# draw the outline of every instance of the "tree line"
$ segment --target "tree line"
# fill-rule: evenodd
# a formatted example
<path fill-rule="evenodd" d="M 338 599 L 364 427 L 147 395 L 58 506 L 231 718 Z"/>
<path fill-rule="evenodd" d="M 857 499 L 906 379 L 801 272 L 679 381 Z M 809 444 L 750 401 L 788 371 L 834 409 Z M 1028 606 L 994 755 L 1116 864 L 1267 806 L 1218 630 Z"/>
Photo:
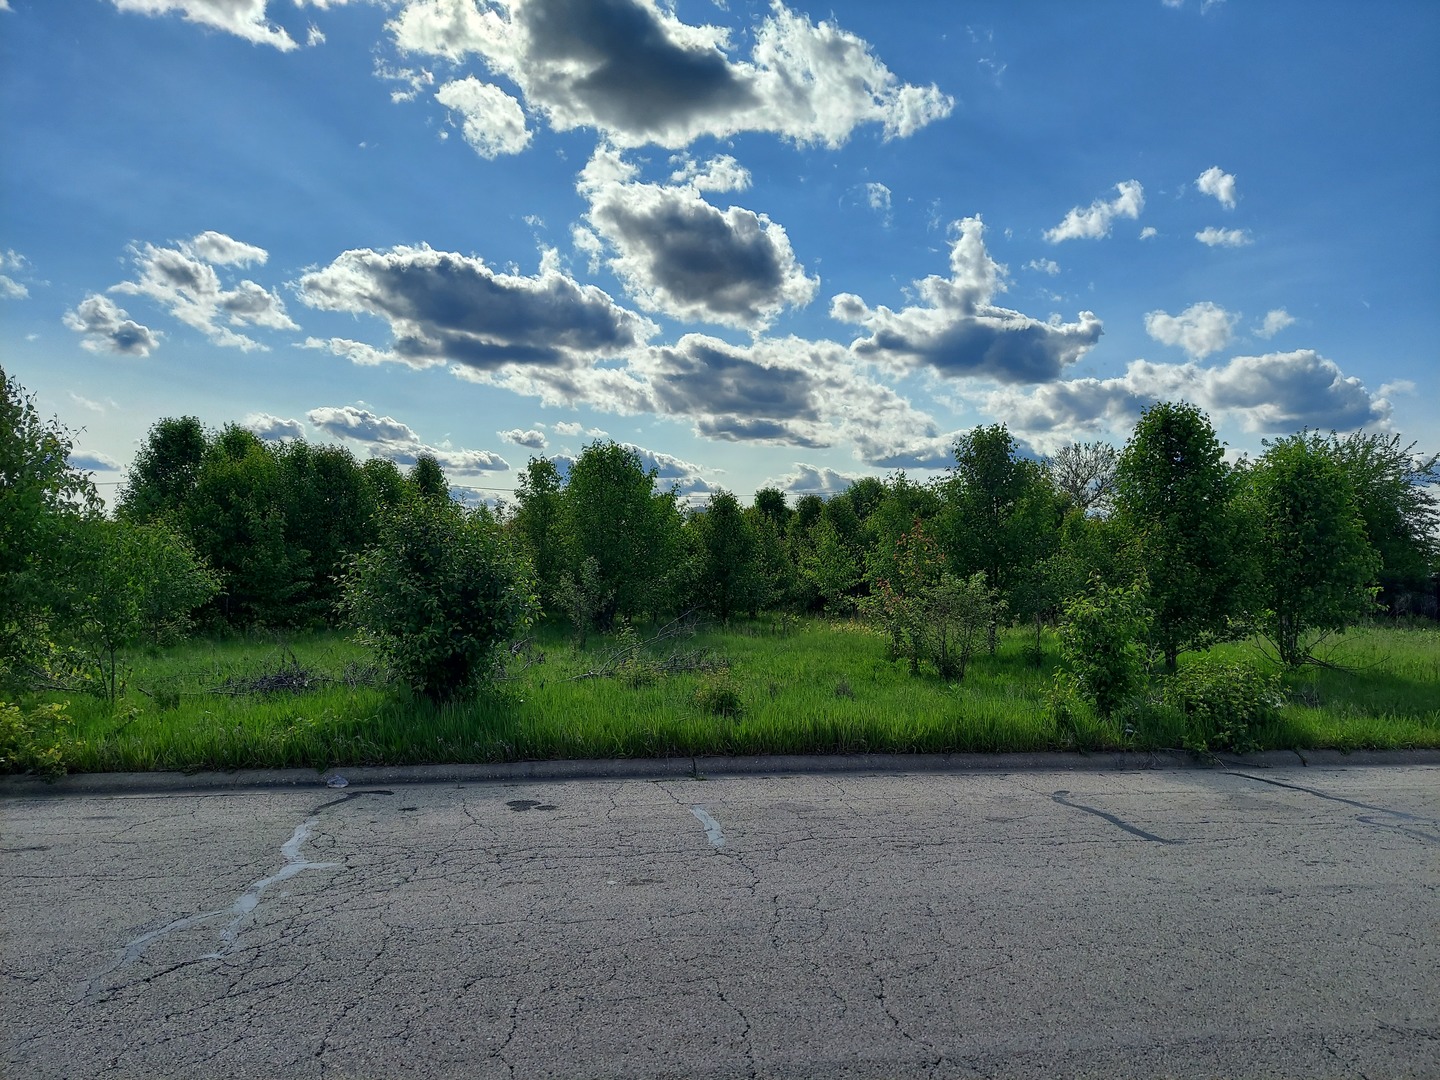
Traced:
<path fill-rule="evenodd" d="M 1163 663 L 1173 671 L 1179 654 L 1229 636 L 1262 632 L 1286 664 L 1303 661 L 1314 638 L 1381 609 L 1434 611 L 1440 518 L 1431 488 L 1440 478 L 1440 455 L 1419 455 L 1396 434 L 1303 432 L 1266 443 L 1262 455 L 1230 463 L 1207 415 L 1187 402 L 1161 402 L 1144 412 L 1124 446 L 1073 444 L 1044 460 L 1027 457 L 1003 424 L 977 427 L 956 440 L 952 467 L 934 481 L 864 478 L 829 499 L 762 488 L 745 507 L 732 491 L 715 491 L 704 507 L 688 512 L 631 448 L 609 441 L 586 446 L 563 475 L 553 459 L 532 458 L 521 475 L 513 504 L 469 509 L 454 504 L 440 463 L 424 455 L 405 473 L 386 459 L 359 460 L 343 446 L 265 442 L 238 424 L 211 431 L 192 416 L 154 423 L 107 515 L 86 476 L 68 466 L 69 434 L 0 370 L 0 619 L 0 681 L 72 663 L 114 696 L 124 648 L 172 639 L 194 621 L 219 629 L 353 625 L 365 629 L 393 665 L 418 664 L 413 686 L 447 687 L 482 670 L 506 635 L 536 616 L 566 621 L 578 636 L 696 608 L 722 621 L 769 611 L 862 615 L 885 630 L 893 655 L 962 675 L 974 626 L 992 650 L 998 626 L 1017 621 L 1039 632 L 1082 599 L 1133 593 L 1143 598 L 1146 632 Z M 489 627 L 462 661 L 443 658 L 469 625 Z"/>

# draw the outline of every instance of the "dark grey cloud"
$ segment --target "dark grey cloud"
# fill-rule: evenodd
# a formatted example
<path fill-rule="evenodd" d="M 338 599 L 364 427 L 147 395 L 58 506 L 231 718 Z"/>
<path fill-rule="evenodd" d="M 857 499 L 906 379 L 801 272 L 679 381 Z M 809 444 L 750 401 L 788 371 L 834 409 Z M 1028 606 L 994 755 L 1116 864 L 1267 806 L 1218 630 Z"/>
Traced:
<path fill-rule="evenodd" d="M 535 429 L 524 430 L 520 429 L 512 429 L 507 431 L 499 432 L 500 437 L 519 446 L 539 450 L 544 449 L 547 444 L 547 440 L 543 432 Z"/>
<path fill-rule="evenodd" d="M 325 268 L 301 276 L 297 293 L 305 304 L 322 310 L 372 314 L 388 321 L 393 337 L 392 354 L 403 361 L 419 365 L 447 361 L 487 371 L 507 364 L 570 365 L 622 354 L 654 333 L 654 324 L 620 307 L 601 289 L 580 284 L 551 267 L 532 277 L 493 272 L 481 259 L 421 247 L 397 247 L 384 252 L 365 249 L 347 251 Z"/>
<path fill-rule="evenodd" d="M 159 346 L 160 333 L 129 319 L 127 312 L 108 298 L 98 294 L 90 294 L 73 310 L 63 315 L 63 322 L 69 328 L 83 335 L 82 346 L 91 351 L 143 357 Z"/>
<path fill-rule="evenodd" d="M 119 471 L 122 467 L 119 462 L 105 454 L 98 452 L 85 452 L 76 450 L 67 457 L 67 462 L 74 470 L 89 472 L 106 472 Z"/>
<path fill-rule="evenodd" d="M 355 406 L 321 407 L 308 411 L 307 418 L 312 425 L 332 435 L 364 444 L 373 456 L 382 457 L 404 466 L 413 465 L 422 454 L 434 457 L 447 472 L 469 474 L 509 470 L 509 464 L 503 457 L 490 451 L 437 447 L 424 443 L 416 432 L 406 424 L 392 417 L 377 415 L 369 410 Z"/>
<path fill-rule="evenodd" d="M 818 286 L 818 278 L 809 278 L 796 260 L 785 230 L 766 216 L 735 205 L 723 211 L 706 201 L 695 184 L 661 185 L 633 181 L 633 171 L 615 152 L 601 149 L 582 174 L 578 189 L 591 201 L 587 221 L 615 253 L 609 264 L 641 307 L 682 319 L 697 319 L 748 328 L 763 328 L 785 308 L 808 304 Z M 741 172 L 731 182 L 745 184 L 749 177 Z M 707 171 L 695 179 L 710 180 Z"/>
<path fill-rule="evenodd" d="M 1044 321 L 992 304 L 993 296 L 1004 288 L 1004 268 L 991 259 L 983 244 L 983 224 L 978 216 L 957 222 L 959 233 L 950 253 L 951 277 L 932 276 L 915 284 L 922 303 L 896 311 L 882 305 L 873 309 L 853 293 L 835 296 L 830 312 L 835 319 L 868 329 L 871 336 L 854 340 L 851 347 L 857 356 L 901 369 L 923 365 L 946 377 L 983 377 L 1006 383 L 1044 383 L 1060 378 L 1062 371 L 1098 342 L 1103 325 L 1091 312 L 1081 312 L 1077 322 Z"/>
<path fill-rule="evenodd" d="M 492 0 L 483 11 L 468 0 L 408 0 L 388 26 L 402 52 L 428 54 L 456 61 L 478 53 L 490 70 L 515 82 L 530 108 L 544 114 L 556 130 L 595 127 L 618 145 L 684 146 L 703 136 L 723 138 L 745 131 L 770 131 L 800 143 L 842 144 L 860 123 L 881 123 L 886 137 L 903 137 L 950 112 L 955 102 L 937 88 L 903 84 L 872 54 L 866 42 L 829 22 L 816 24 L 776 2 L 755 29 L 749 60 L 732 57 L 728 33 L 719 27 L 681 23 L 670 5 L 648 0 Z"/>

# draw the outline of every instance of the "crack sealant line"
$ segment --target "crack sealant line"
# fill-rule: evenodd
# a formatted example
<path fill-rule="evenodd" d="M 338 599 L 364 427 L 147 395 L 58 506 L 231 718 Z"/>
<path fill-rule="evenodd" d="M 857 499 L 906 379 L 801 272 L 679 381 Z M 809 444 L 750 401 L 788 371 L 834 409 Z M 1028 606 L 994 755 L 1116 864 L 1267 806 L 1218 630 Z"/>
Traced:
<path fill-rule="evenodd" d="M 701 805 L 691 805 L 691 812 L 704 828 L 708 841 L 717 851 L 723 849 L 726 841 L 720 825 Z"/>

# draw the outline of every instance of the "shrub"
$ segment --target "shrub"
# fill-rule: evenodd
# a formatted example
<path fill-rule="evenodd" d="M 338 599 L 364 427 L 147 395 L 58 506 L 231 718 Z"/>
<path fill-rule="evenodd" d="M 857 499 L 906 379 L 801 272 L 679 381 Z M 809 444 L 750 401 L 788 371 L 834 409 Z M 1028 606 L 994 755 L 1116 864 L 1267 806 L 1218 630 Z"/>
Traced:
<path fill-rule="evenodd" d="M 418 498 L 401 503 L 382 520 L 377 544 L 356 557 L 346 582 L 343 605 L 350 624 L 358 629 L 361 642 L 373 647 L 392 673 L 415 693 L 437 703 L 463 696 L 494 680 L 508 642 L 532 622 L 537 608 L 529 567 L 510 545 L 488 512 L 467 512 L 453 502 Z"/>
<path fill-rule="evenodd" d="M 1070 683 L 1077 694 L 1091 703 L 1101 717 L 1109 720 L 1126 701 L 1143 690 L 1148 677 L 1148 640 L 1152 617 L 1146 605 L 1143 587 L 1138 583 L 1127 588 L 1109 588 L 1095 581 L 1089 591 L 1065 605 L 1060 635 L 1065 668 L 1060 677 Z"/>
<path fill-rule="evenodd" d="M 65 771 L 61 729 L 68 721 L 64 705 L 54 704 L 42 706 L 24 713 L 19 706 L 0 702 L 0 773 L 17 772 L 31 772 L 48 776 L 62 775 Z"/>
<path fill-rule="evenodd" d="M 693 694 L 693 702 L 704 713 L 721 717 L 738 718 L 743 715 L 745 709 L 738 682 L 727 672 L 719 672 L 702 677 Z"/>
<path fill-rule="evenodd" d="M 1237 753 L 1259 749 L 1256 730 L 1277 720 L 1280 695 L 1278 676 L 1266 676 L 1243 664 L 1203 656 L 1182 668 L 1165 682 L 1163 700 L 1185 715 L 1188 744 L 1195 749 L 1227 749 Z"/>

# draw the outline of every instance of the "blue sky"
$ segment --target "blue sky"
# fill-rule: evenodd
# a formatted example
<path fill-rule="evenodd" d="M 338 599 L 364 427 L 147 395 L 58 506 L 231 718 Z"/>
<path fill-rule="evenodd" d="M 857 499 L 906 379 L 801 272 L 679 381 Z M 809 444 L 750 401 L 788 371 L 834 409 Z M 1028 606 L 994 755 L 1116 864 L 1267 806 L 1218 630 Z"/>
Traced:
<path fill-rule="evenodd" d="M 599 436 L 632 444 L 696 500 L 715 488 L 833 490 L 855 476 L 940 469 L 957 432 L 1001 420 L 1037 454 L 1074 439 L 1123 441 L 1140 410 L 1159 398 L 1199 403 L 1237 454 L 1302 428 L 1391 430 L 1440 450 L 1440 365 L 1434 327 L 1440 293 L 1440 4 L 1221 0 L 787 5 L 728 0 L 0 0 L 0 356 L 6 369 L 78 435 L 76 456 L 110 495 L 153 420 L 178 414 L 345 445 L 404 463 L 436 451 L 455 485 L 502 499 L 531 454 L 571 455 Z"/>

